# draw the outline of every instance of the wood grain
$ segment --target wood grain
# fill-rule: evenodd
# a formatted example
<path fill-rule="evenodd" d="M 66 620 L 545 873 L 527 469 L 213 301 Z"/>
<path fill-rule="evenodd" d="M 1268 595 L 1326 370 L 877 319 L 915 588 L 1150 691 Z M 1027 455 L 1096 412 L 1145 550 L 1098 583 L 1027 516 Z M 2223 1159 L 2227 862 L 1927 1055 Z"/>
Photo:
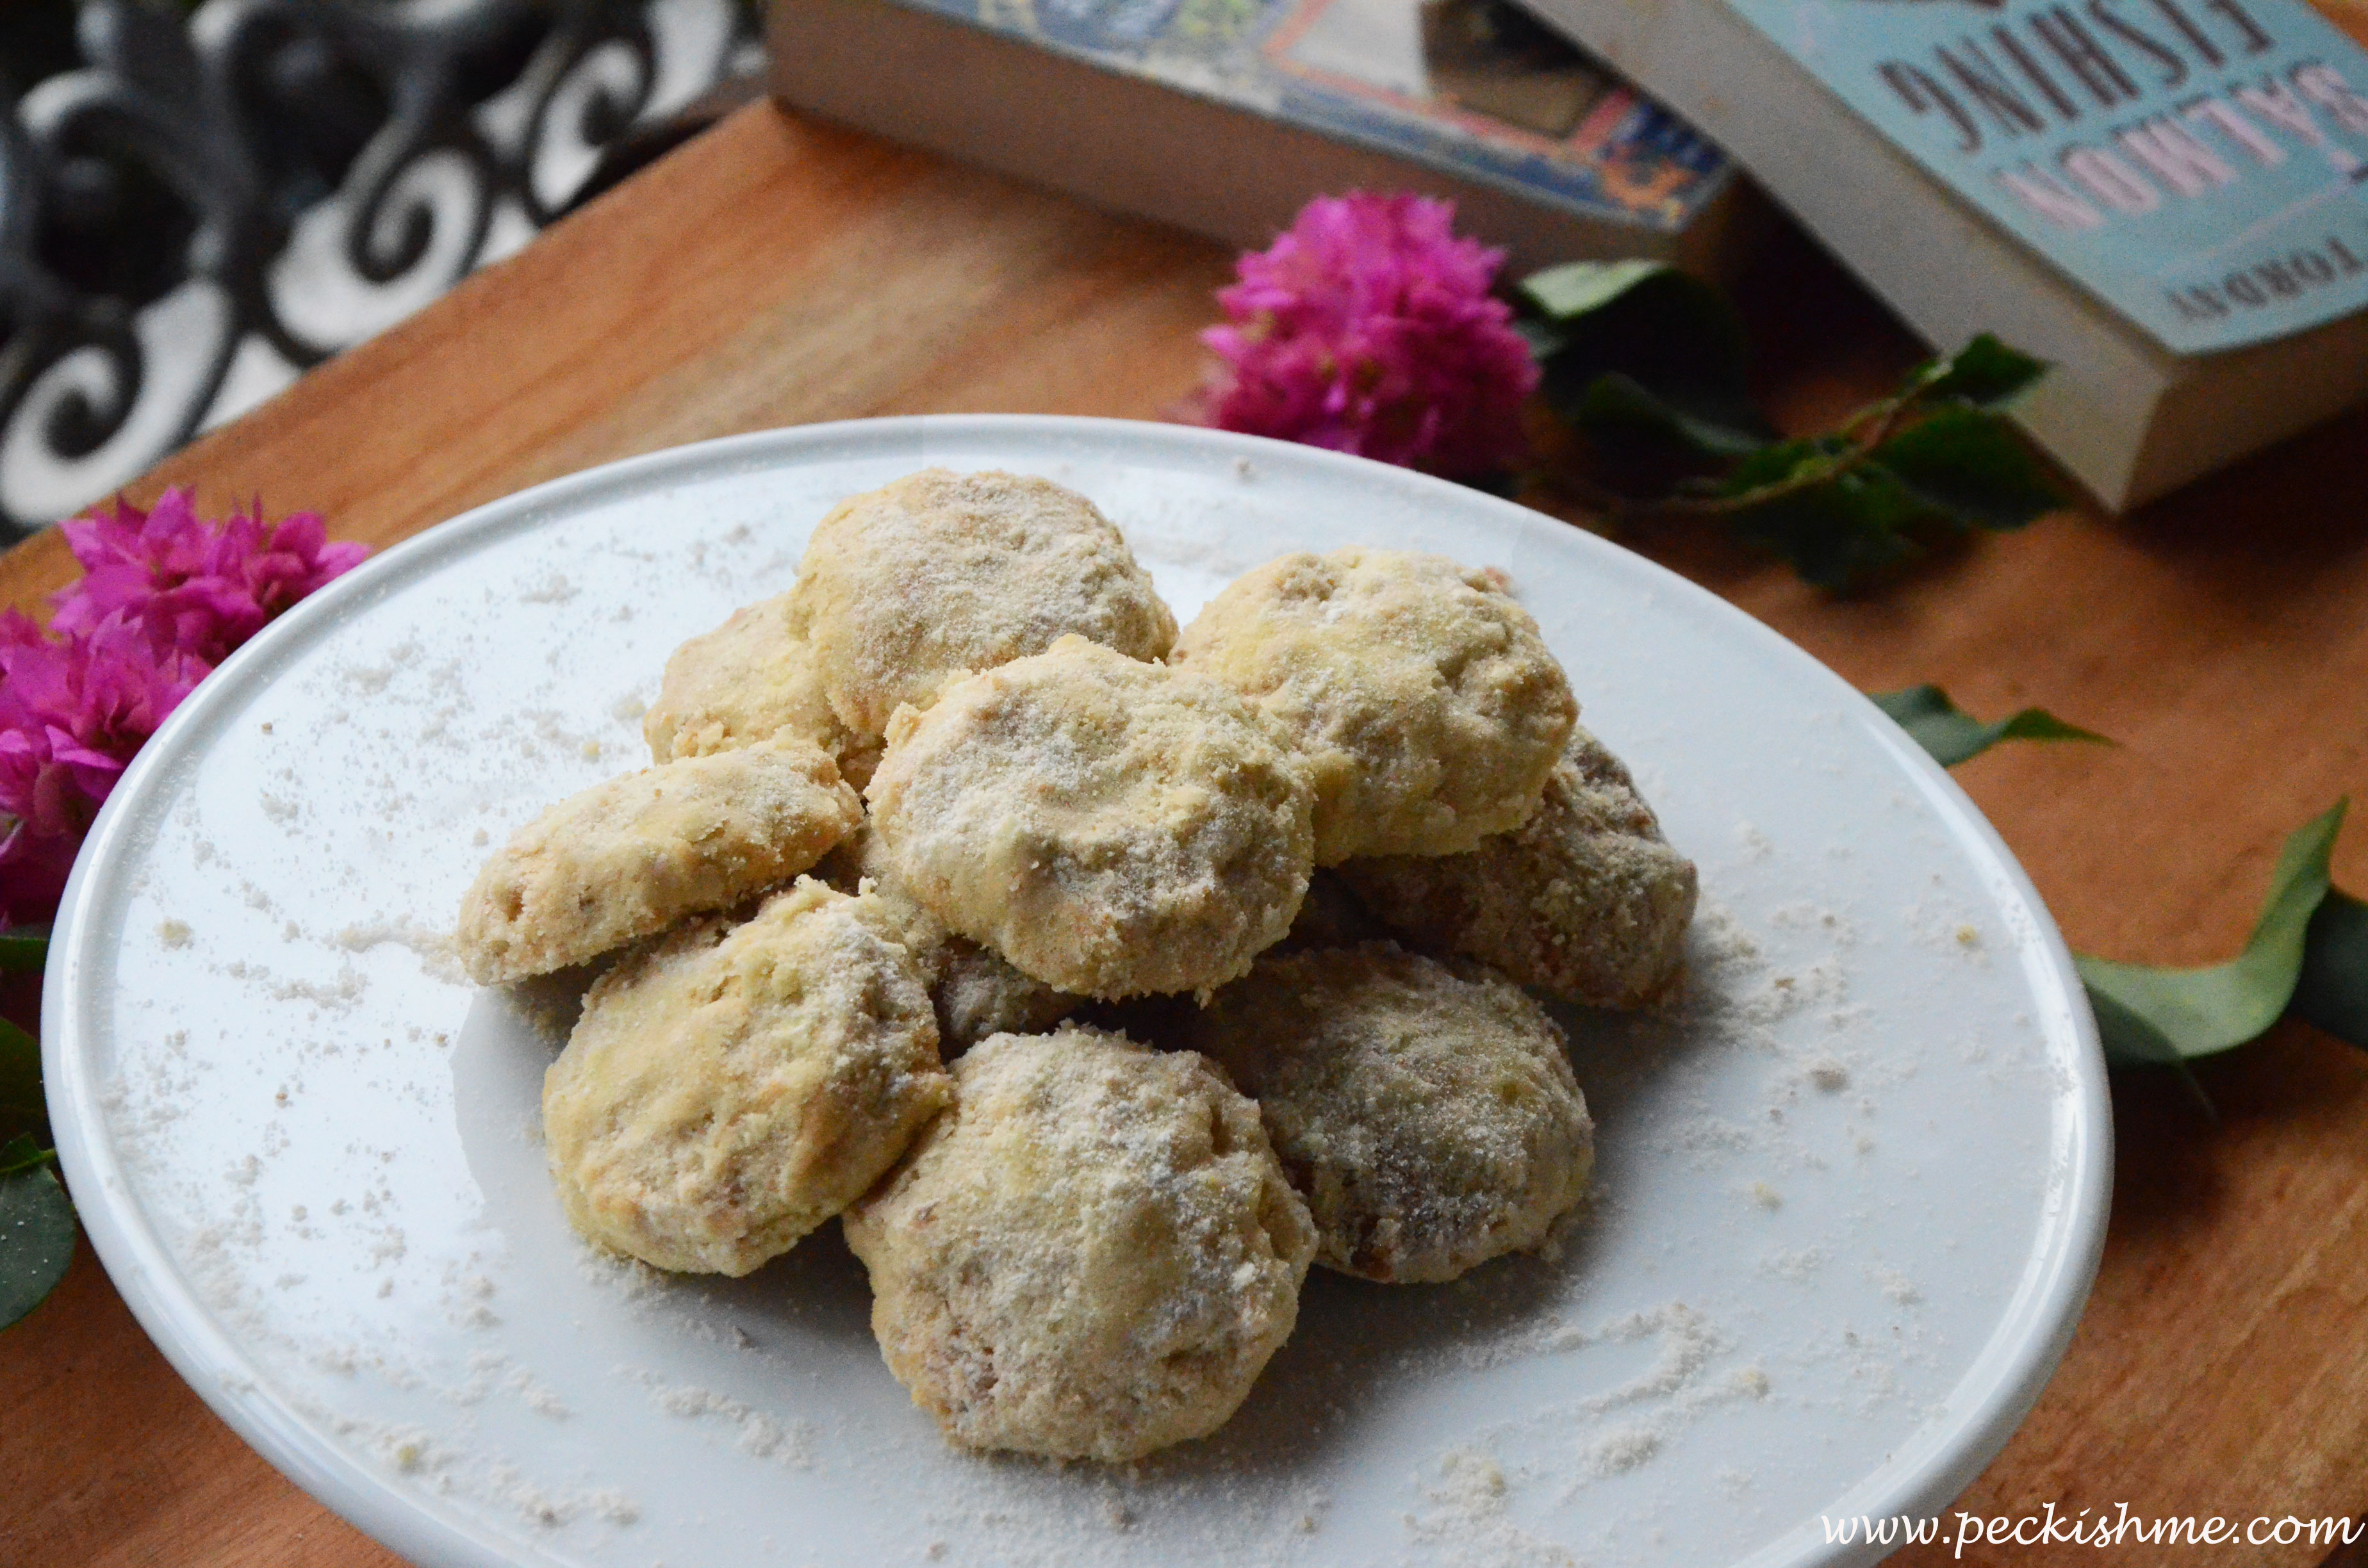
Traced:
<path fill-rule="evenodd" d="M 890 413 L 1016 410 L 1156 418 L 1191 392 L 1224 257 L 1208 244 L 757 107 L 739 115 L 435 306 L 174 459 L 136 491 L 190 483 L 209 506 L 260 494 L 272 511 L 320 509 L 336 535 L 384 544 L 520 486 L 638 451 L 768 426 Z M 2282 835 L 2341 793 L 2368 791 L 2368 517 L 2357 500 L 2368 415 L 2352 416 L 2120 523 L 2071 513 L 1937 557 L 1880 593 L 1837 601 L 1703 530 L 1654 530 L 1628 541 L 1742 605 L 1865 688 L 1935 680 L 1985 715 L 2034 701 L 2122 742 L 2116 749 L 2007 747 L 1959 774 L 2022 858 L 2076 947 L 2153 962 L 2209 960 L 2243 939 Z M 2117 1083 L 2116 1200 L 2102 1275 L 2072 1350 L 2033 1416 L 1959 1506 L 1984 1514 L 2128 1506 L 2134 1514 L 2348 1515 L 2368 1510 L 2368 1057 L 2294 1024 L 2199 1074 L 2219 1108 L 2214 1121 L 2158 1076 Z M 147 1342 L 85 1251 L 57 1297 L 0 1340 L 0 1390 L 13 1416 L 0 1440 L 0 1562 L 362 1568 L 393 1561 L 279 1478 L 209 1415 Z M 1818 256 L 1779 250 L 1748 288 L 1769 394 L 1788 422 L 1817 420 L 1884 386 L 1914 352 L 1900 331 Z M 0 558 L 0 601 L 35 608 L 72 571 L 53 536 Z M 2323 1548 L 2181 1549 L 2180 1563 L 2316 1564 Z M 2338 880 L 2368 888 L 2368 833 L 2338 846 Z M 2052 1554 L 2016 1547 L 1967 1551 L 1964 1562 L 2038 1562 Z M 2162 1554 L 2130 1548 L 2081 1560 L 2151 1563 Z"/>

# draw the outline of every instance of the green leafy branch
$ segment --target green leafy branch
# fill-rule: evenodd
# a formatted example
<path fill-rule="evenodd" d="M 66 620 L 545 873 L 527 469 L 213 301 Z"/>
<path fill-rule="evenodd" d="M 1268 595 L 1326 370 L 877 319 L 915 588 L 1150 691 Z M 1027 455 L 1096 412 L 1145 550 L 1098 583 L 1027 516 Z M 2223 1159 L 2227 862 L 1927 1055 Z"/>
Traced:
<path fill-rule="evenodd" d="M 2027 708 L 2004 720 L 1985 723 L 1957 709 L 1941 687 L 1929 684 L 1895 692 L 1872 694 L 1872 699 L 1944 767 L 1969 760 L 2003 740 L 2070 741 L 2113 744 L 2105 737 L 2070 724 L 2042 709 Z"/>
<path fill-rule="evenodd" d="M 0 1329 L 13 1324 L 40 1303 L 63 1276 L 72 1259 L 77 1229 L 73 1206 L 57 1175 L 43 1093 L 40 1048 L 33 1035 L 0 1018 Z M 48 931 L 21 927 L 0 932 L 0 971 L 38 971 L 46 958 Z"/>
<path fill-rule="evenodd" d="M 1752 403 L 1747 382 L 1747 338 L 1732 305 L 1713 287 L 1657 262 L 1572 263 L 1532 275 L 1519 285 L 1523 333 L 1541 366 L 1545 400 L 1582 439 L 1588 463 L 1552 476 L 1614 523 L 1666 517 L 1720 520 L 1743 540 L 1781 556 L 1814 585 L 1838 590 L 1923 551 L 1932 538 L 2020 528 L 2064 503 L 2005 419 L 2004 411 L 2044 373 L 2045 365 L 1983 334 L 1955 354 L 1917 366 L 1892 393 L 1856 410 L 1829 432 L 1789 438 L 1777 433 Z"/>
<path fill-rule="evenodd" d="M 2178 1064 L 2223 1052 L 2257 1039 L 2290 1013 L 2353 1045 L 2368 1046 L 2368 906 L 2331 886 L 2330 856 L 2348 807 L 2348 797 L 2288 836 L 2273 869 L 2267 901 L 2243 949 L 2229 961 L 2194 968 L 2158 968 L 2078 955 L 2075 960 L 2095 1006 L 2109 1058 L 2129 1063 Z"/>
<path fill-rule="evenodd" d="M 2223 963 L 2189 968 L 2150 966 L 2076 954 L 2075 962 L 2091 1004 L 2108 1061 L 2116 1064 L 2169 1066 L 2184 1074 L 2188 1063 L 2251 1042 L 2290 1014 L 2350 1044 L 2368 1049 L 2368 905 L 2331 885 L 2330 857 L 2348 807 L 2347 798 L 2288 836 L 2273 869 L 2265 904 L 2242 951 Z M 1937 687 L 1926 686 L 1872 698 L 1942 766 L 1956 766 L 2005 739 L 2100 742 L 2103 738 L 2034 708 L 1987 725 L 1956 709 Z"/>

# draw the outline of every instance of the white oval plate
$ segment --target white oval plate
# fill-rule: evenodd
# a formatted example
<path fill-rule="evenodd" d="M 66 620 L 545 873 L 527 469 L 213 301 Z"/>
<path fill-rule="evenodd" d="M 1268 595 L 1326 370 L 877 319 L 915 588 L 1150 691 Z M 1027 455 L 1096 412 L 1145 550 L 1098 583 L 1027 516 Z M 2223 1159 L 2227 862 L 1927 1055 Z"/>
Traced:
<path fill-rule="evenodd" d="M 2003 1443 L 2056 1363 L 2093 1275 L 2107 1203 L 2111 1133 L 2100 1058 L 2065 948 L 2026 880 L 1967 799 L 1878 712 L 1798 650 L 1709 594 L 1587 534 L 1464 489 L 1335 454 L 1179 427 L 1087 420 L 962 417 L 823 426 L 713 442 L 612 465 L 501 500 L 382 554 L 272 626 L 201 687 L 135 762 L 94 830 L 61 912 L 45 987 L 44 1060 L 64 1165 L 92 1239 L 142 1323 L 214 1410 L 309 1492 L 400 1552 L 431 1564 L 1285 1563 L 1845 1563 L 1880 1557 L 1819 1520 L 1939 1510 Z M 952 1451 L 885 1371 L 868 1332 L 865 1281 L 833 1229 L 744 1282 L 671 1278 L 592 1256 L 563 1223 L 535 1137 L 546 1043 L 519 999 L 461 982 L 441 937 L 488 847 L 553 800 L 645 759 L 636 722 L 674 645 L 790 583 L 808 530 L 832 503 L 927 464 L 1033 471 L 1083 490 L 1121 526 L 1181 619 L 1239 571 L 1287 550 L 1372 542 L 1502 566 L 1570 672 L 1590 723 L 1630 764 L 1704 887 L 1683 1008 L 1645 1020 L 1571 1014 L 1577 1072 L 1601 1126 L 1597 1196 L 1554 1260 L 1503 1259 L 1449 1287 L 1388 1290 L 1314 1274 L 1294 1337 L 1219 1436 L 1120 1471 L 978 1458 Z"/>

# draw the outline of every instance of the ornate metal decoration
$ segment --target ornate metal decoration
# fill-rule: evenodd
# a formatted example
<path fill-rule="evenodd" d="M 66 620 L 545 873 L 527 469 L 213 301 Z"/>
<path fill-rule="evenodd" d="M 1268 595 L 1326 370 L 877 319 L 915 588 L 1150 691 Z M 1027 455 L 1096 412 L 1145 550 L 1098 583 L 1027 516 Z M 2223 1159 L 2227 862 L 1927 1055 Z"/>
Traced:
<path fill-rule="evenodd" d="M 728 0 L 209 0 L 187 20 L 127 0 L 86 0 L 78 35 L 88 66 L 43 80 L 0 119 L 0 528 L 15 534 L 101 499 L 200 431 L 250 408 L 311 366 L 418 310 L 475 267 L 512 252 L 564 210 L 616 137 L 692 99 L 757 50 L 750 12 Z"/>

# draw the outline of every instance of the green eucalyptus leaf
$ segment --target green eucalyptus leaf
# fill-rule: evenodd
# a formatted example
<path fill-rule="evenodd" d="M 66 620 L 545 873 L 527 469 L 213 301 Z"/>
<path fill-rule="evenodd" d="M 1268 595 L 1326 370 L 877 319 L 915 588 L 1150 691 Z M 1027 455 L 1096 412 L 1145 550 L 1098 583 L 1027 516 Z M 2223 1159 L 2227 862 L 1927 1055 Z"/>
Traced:
<path fill-rule="evenodd" d="M 0 930 L 0 972 L 39 972 L 45 965 L 51 932 L 46 926 L 25 926 Z"/>
<path fill-rule="evenodd" d="M 13 1176 L 30 1169 L 50 1167 L 55 1164 L 55 1151 L 41 1144 L 30 1135 L 19 1134 L 0 1144 L 0 1176 Z"/>
<path fill-rule="evenodd" d="M 1551 406 L 1598 441 L 1659 437 L 1696 458 L 1731 456 L 1774 437 L 1751 403 L 1746 379 L 1748 338 L 1734 308 L 1715 288 L 1662 263 L 1572 263 L 1531 276 L 1518 287 L 1522 300 L 1552 329 L 1551 350 L 1540 355 L 1544 395 Z M 1607 423 L 1596 385 L 1606 376 L 1622 376 L 1673 417 Z M 1587 411 L 1591 399 L 1597 399 L 1597 420 L 1590 427 Z"/>
<path fill-rule="evenodd" d="M 1697 458 L 1741 458 L 1763 449 L 1763 437 L 1692 413 L 1650 391 L 1628 375 L 1617 372 L 1597 377 L 1567 411 L 1567 416 L 1593 441 L 1611 450 L 1644 442 L 1664 442 Z"/>
<path fill-rule="evenodd" d="M 1730 499 L 1775 485 L 1789 483 L 1831 471 L 1849 449 L 1848 444 L 1836 437 L 1793 438 L 1769 443 L 1741 458 L 1712 489 L 1712 493 Z"/>
<path fill-rule="evenodd" d="M 1532 358 L 1542 364 L 1565 345 L 1565 335 L 1550 322 L 1535 316 L 1516 316 L 1510 324 L 1513 331 L 1526 345 Z"/>
<path fill-rule="evenodd" d="M 1942 767 L 1952 767 L 1976 756 L 2002 740 L 2069 741 L 2112 744 L 2106 737 L 2071 724 L 2038 708 L 2027 708 L 2004 720 L 1986 723 L 1957 709 L 1941 687 L 1929 684 L 1897 691 L 1870 694 L 1871 699 Z"/>
<path fill-rule="evenodd" d="M 5 1018 L 0 1018 L 0 1139 L 28 1133 L 47 1138 L 47 1120 L 40 1047 L 35 1038 Z"/>
<path fill-rule="evenodd" d="M 1959 406 L 1943 409 L 1882 441 L 1873 455 L 1910 494 L 1956 526 L 2002 530 L 2021 528 L 2065 504 L 2014 433 L 1999 416 L 1978 408 Z"/>
<path fill-rule="evenodd" d="M 2305 938 L 2302 967 L 2288 1009 L 2293 1015 L 2354 1046 L 2368 1048 L 2368 903 L 2332 887 L 2311 917 Z"/>
<path fill-rule="evenodd" d="M 1631 259 L 1607 262 L 1572 262 L 1526 276 L 1518 286 L 1518 292 L 1549 321 L 1569 321 L 1607 306 L 1642 281 L 1675 270 L 1664 262 Z"/>
<path fill-rule="evenodd" d="M 1732 513 L 1731 525 L 1737 536 L 1784 559 L 1811 585 L 1832 590 L 1846 588 L 1862 577 L 1918 552 L 1918 545 L 1904 530 L 1924 515 L 1925 509 L 1882 465 L 1865 461 L 1811 486 L 1779 495 Z M 1817 442 L 1793 441 L 1744 461 L 1722 488 L 1732 495 L 1807 475 L 1833 462 L 1832 453 Z"/>
<path fill-rule="evenodd" d="M 0 1150 L 0 1167 L 14 1166 L 0 1176 L 0 1329 L 17 1322 L 47 1298 L 72 1263 L 77 1229 L 71 1202 L 46 1158 L 28 1157 L 32 1141 L 19 1138 Z"/>
<path fill-rule="evenodd" d="M 1983 333 L 1946 360 L 1936 361 L 1918 376 L 1924 396 L 1952 399 L 1987 409 L 1996 409 L 2012 401 L 2040 379 L 2048 369 L 2047 363 L 2010 347 L 1990 334 Z"/>
<path fill-rule="evenodd" d="M 2183 1064 L 2184 1060 L 2176 1045 L 2157 1028 L 2138 1012 L 2116 1000 L 2112 994 L 2084 986 L 2099 1028 L 2100 1041 L 2108 1062 L 2114 1064 L 2170 1066 Z"/>
<path fill-rule="evenodd" d="M 2349 801 L 2342 801 L 2288 837 L 2273 870 L 2269 897 L 2244 951 L 2228 962 L 2194 969 L 2160 968 L 2076 955 L 2076 964 L 2092 1000 L 2102 997 L 2098 1018 L 2112 1059 L 2134 1063 L 2192 1059 L 2226 1051 L 2258 1037 L 2274 1024 L 2294 996 L 2313 917 L 2329 892 L 2329 857 Z M 2142 1035 L 2123 1016 L 2130 1015 L 2151 1034 Z"/>

